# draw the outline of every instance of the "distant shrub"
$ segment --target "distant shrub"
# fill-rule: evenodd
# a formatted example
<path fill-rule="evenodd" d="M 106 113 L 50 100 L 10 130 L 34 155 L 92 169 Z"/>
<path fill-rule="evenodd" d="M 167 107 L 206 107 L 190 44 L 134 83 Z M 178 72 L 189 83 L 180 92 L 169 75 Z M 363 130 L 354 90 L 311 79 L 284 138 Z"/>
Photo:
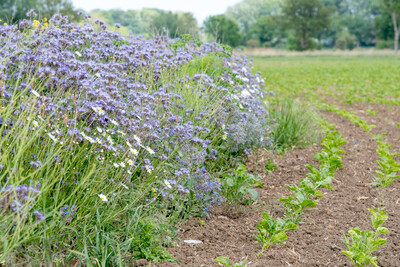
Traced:
<path fill-rule="evenodd" d="M 353 50 L 357 45 L 357 38 L 355 35 L 351 34 L 346 30 L 344 30 L 341 34 L 336 41 L 336 47 L 342 50 Z"/>
<path fill-rule="evenodd" d="M 394 41 L 392 40 L 378 40 L 376 44 L 376 48 L 379 49 L 393 49 L 394 45 Z"/>

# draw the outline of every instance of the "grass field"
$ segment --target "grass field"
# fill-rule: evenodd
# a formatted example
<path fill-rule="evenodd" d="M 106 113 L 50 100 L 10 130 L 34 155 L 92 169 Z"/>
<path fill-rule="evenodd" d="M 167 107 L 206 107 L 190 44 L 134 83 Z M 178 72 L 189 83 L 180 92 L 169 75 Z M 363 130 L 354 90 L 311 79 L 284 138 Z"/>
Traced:
<path fill-rule="evenodd" d="M 346 56 L 326 55 L 324 56 L 286 56 L 254 57 L 254 63 L 257 69 L 261 71 L 266 80 L 266 88 L 275 92 L 280 96 L 302 96 L 306 98 L 325 97 L 339 99 L 344 102 L 351 102 L 355 101 L 400 105 L 400 92 L 399 88 L 400 80 L 400 74 L 399 70 L 400 64 L 399 58 L 393 55 L 351 56 Z"/>

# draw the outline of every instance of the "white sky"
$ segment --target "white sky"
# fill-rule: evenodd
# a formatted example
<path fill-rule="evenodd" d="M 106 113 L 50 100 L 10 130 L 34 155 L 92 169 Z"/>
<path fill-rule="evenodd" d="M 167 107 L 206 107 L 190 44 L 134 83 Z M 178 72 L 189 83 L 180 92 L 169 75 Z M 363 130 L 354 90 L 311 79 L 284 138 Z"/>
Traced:
<path fill-rule="evenodd" d="M 242 0 L 170 0 L 72 0 L 75 7 L 84 9 L 86 11 L 90 11 L 97 8 L 105 10 L 110 9 L 119 9 L 126 10 L 130 9 L 155 8 L 172 11 L 178 11 L 191 12 L 197 20 L 200 25 L 207 16 L 221 14 L 225 12 L 227 7 L 236 4 Z"/>

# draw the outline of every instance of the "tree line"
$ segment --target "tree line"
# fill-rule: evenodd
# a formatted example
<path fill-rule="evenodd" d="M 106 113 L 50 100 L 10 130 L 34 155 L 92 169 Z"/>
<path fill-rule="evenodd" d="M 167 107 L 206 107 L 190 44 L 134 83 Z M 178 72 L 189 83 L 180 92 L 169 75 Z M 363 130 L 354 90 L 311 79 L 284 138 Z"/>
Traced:
<path fill-rule="evenodd" d="M 145 8 L 141 10 L 94 10 L 90 13 L 95 17 L 104 20 L 108 25 L 121 24 L 121 33 L 147 36 L 156 35 L 167 35 L 172 38 L 184 34 L 190 34 L 196 37 L 225 43 L 232 46 L 265 47 L 299 50 L 326 48 L 350 49 L 360 47 L 394 48 L 397 52 L 400 33 L 400 0 L 244 0 L 228 8 L 224 14 L 207 17 L 200 28 L 192 13 L 182 12 L 174 12 L 151 8 Z M 26 12 L 33 7 L 42 17 L 51 17 L 54 13 L 59 12 L 69 16 L 72 20 L 77 20 L 76 12 L 70 0 L 0 0 L 0 20 L 17 21 L 26 17 Z"/>
<path fill-rule="evenodd" d="M 239 37 L 235 44 L 239 43 L 246 46 L 255 47 L 265 47 L 286 48 L 296 50 L 301 50 L 323 48 L 330 48 L 351 49 L 360 47 L 394 48 L 397 52 L 400 29 L 400 0 L 244 0 L 241 2 L 228 8 L 224 16 L 239 26 Z M 212 35 L 212 28 L 207 31 Z"/>

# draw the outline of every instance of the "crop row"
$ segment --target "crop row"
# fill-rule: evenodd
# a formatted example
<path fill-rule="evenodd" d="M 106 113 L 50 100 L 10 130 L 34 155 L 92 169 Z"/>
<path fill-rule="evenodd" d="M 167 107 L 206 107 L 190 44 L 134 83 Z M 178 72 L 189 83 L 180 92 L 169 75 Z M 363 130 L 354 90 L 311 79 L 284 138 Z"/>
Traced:
<path fill-rule="evenodd" d="M 347 143 L 337 131 L 331 131 L 332 125 L 327 128 L 327 134 L 322 141 L 322 150 L 313 156 L 322 164 L 317 168 L 310 164 L 306 165 L 310 172 L 296 185 L 287 186 L 286 188 L 293 192 L 293 195 L 286 198 L 281 198 L 280 201 L 285 207 L 285 214 L 283 218 L 274 218 L 265 212 L 261 213 L 264 219 L 259 222 L 257 226 L 258 232 L 255 237 L 262 247 L 260 252 L 256 255 L 261 256 L 265 250 L 278 243 L 284 244 L 287 237 L 286 232 L 299 229 L 297 224 L 301 222 L 302 216 L 305 212 L 316 206 L 319 201 L 315 199 L 324 196 L 318 189 L 323 188 L 332 188 L 330 185 L 334 176 L 335 170 L 342 167 L 341 154 L 345 152 L 339 148 L 340 146 Z"/>
<path fill-rule="evenodd" d="M 371 264 L 374 266 L 378 266 L 377 257 L 372 255 L 374 251 L 376 251 L 386 244 L 386 239 L 381 238 L 381 234 L 386 234 L 390 231 L 384 225 L 388 218 L 386 209 L 383 205 L 384 201 L 383 193 L 380 193 L 381 198 L 380 207 L 376 208 L 369 208 L 368 210 L 371 214 L 371 220 L 370 225 L 373 230 L 362 230 L 358 227 L 352 228 L 348 230 L 349 238 L 344 234 L 344 241 L 348 249 L 342 251 L 352 262 L 356 266 L 367 266 Z M 394 179 L 400 178 L 398 174 L 400 171 L 400 164 L 393 159 L 399 153 L 391 153 L 390 150 L 392 146 L 388 143 L 381 140 L 386 134 L 370 135 L 377 142 L 378 146 L 376 151 L 379 156 L 378 162 L 378 167 L 373 176 L 374 182 L 371 184 L 378 187 L 385 187 L 390 186 Z M 337 106 L 329 104 L 319 104 L 324 109 L 333 112 L 347 119 L 367 132 L 376 127 L 375 125 L 371 125 L 354 114 L 345 110 L 339 109 Z"/>

